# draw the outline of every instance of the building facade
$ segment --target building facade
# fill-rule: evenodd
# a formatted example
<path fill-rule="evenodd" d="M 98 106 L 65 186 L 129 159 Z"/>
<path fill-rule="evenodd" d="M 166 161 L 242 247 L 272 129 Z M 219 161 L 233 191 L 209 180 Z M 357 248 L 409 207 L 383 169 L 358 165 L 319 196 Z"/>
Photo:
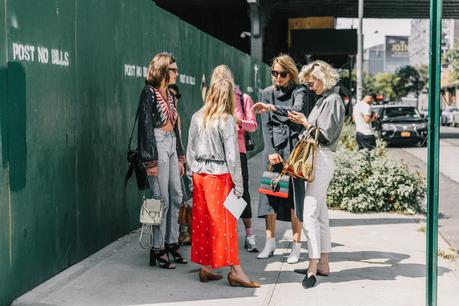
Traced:
<path fill-rule="evenodd" d="M 384 71 L 384 55 L 385 53 L 384 48 L 384 44 L 381 44 L 365 49 L 364 55 L 364 59 L 363 68 L 365 72 L 370 74 L 373 75 Z"/>

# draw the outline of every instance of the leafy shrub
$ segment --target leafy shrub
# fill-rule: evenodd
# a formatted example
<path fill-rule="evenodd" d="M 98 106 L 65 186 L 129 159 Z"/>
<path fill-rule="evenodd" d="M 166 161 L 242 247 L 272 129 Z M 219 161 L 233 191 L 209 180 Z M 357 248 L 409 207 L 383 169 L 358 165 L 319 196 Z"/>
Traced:
<path fill-rule="evenodd" d="M 384 143 L 379 140 L 377 149 L 370 151 L 356 151 L 355 134 L 351 124 L 346 124 L 343 130 L 339 147 L 335 158 L 336 166 L 335 175 L 329 186 L 327 200 L 329 207 L 341 209 L 357 213 L 372 211 L 380 211 L 384 212 L 393 211 L 408 213 L 413 213 L 421 211 L 420 203 L 424 197 L 426 189 L 423 178 L 420 173 L 411 173 L 406 166 L 387 157 Z"/>

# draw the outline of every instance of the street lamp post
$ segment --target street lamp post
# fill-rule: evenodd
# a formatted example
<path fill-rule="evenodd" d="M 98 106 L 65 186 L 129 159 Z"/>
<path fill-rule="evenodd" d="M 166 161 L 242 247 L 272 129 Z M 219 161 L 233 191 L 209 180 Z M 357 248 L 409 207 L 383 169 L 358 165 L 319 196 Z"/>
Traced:
<path fill-rule="evenodd" d="M 362 100 L 362 87 L 363 79 L 362 81 L 363 75 L 362 76 L 363 64 L 363 33 L 362 29 L 363 25 L 363 16 L 364 10 L 363 1 L 365 0 L 359 0 L 358 7 L 358 35 L 357 40 L 358 42 L 356 68 L 356 75 L 357 87 L 356 85 L 357 102 Z"/>

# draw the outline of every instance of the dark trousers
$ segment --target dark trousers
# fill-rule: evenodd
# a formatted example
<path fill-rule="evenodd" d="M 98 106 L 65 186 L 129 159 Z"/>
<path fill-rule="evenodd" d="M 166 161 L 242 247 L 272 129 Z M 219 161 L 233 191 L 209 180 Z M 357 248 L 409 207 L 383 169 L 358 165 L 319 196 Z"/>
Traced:
<path fill-rule="evenodd" d="M 242 172 L 243 184 L 244 192 L 242 197 L 247 203 L 247 205 L 241 215 L 241 218 L 245 219 L 248 218 L 252 218 L 251 201 L 249 190 L 249 181 L 248 164 L 247 157 L 245 153 L 240 153 L 241 167 Z"/>
<path fill-rule="evenodd" d="M 365 135 L 359 132 L 357 132 L 356 135 L 356 139 L 358 144 L 359 150 L 367 149 L 370 150 L 374 149 L 376 146 L 376 139 L 374 135 Z"/>

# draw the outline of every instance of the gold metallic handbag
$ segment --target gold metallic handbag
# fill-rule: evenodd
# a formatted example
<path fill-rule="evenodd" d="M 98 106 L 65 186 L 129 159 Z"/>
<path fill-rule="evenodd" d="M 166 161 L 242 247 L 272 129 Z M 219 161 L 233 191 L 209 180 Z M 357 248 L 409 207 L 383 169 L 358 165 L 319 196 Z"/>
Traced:
<path fill-rule="evenodd" d="M 314 179 L 314 162 L 316 158 L 317 149 L 318 145 L 319 128 L 311 128 L 301 134 L 299 140 L 292 151 L 289 157 L 284 166 L 287 170 L 287 172 L 290 176 L 304 180 L 311 183 Z"/>

